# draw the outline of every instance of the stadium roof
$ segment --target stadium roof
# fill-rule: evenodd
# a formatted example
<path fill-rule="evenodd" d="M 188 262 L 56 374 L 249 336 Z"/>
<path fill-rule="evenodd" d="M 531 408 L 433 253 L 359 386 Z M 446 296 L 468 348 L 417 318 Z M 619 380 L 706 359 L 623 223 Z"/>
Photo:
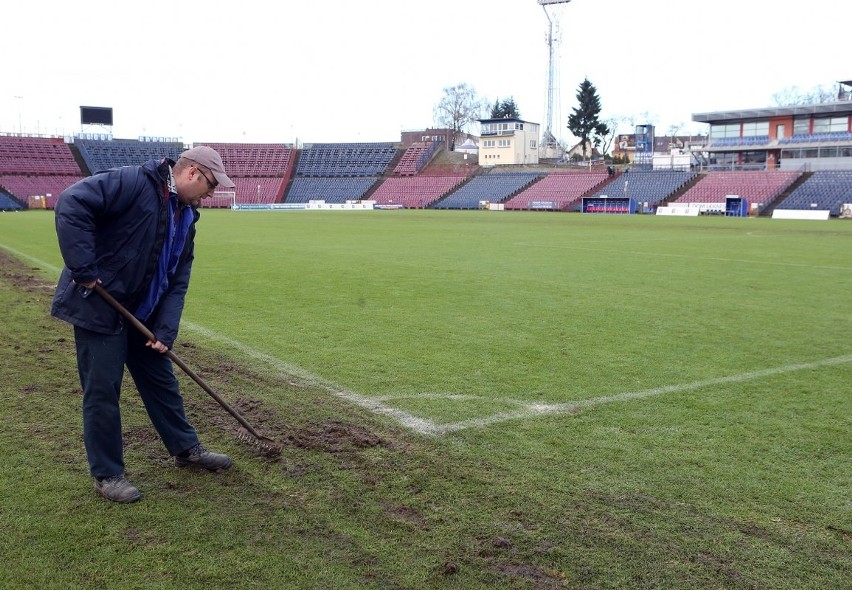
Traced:
<path fill-rule="evenodd" d="M 852 114 L 852 101 L 840 101 L 834 102 L 803 105 L 796 105 L 780 107 L 772 107 L 701 113 L 692 114 L 692 120 L 696 122 L 708 123 L 752 119 L 764 119 L 769 117 L 805 115 Z"/>
<path fill-rule="evenodd" d="M 538 124 L 533 122 L 524 120 L 516 117 L 503 117 L 501 118 L 482 118 L 477 120 L 481 123 L 502 122 L 516 122 L 525 123 Z"/>

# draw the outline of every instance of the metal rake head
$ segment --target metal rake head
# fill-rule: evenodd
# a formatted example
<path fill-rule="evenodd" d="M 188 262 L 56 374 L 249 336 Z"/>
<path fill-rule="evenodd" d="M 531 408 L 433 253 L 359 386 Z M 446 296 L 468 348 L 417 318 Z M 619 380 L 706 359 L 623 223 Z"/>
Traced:
<path fill-rule="evenodd" d="M 237 438 L 241 441 L 256 448 L 268 457 L 276 457 L 280 455 L 283 445 L 267 437 L 249 432 L 245 427 L 240 427 L 236 434 Z"/>

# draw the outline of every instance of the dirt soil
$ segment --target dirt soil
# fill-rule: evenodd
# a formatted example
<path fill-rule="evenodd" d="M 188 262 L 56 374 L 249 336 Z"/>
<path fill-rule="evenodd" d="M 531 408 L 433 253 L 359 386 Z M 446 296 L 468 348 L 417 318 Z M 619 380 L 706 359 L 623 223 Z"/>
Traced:
<path fill-rule="evenodd" d="M 332 464 L 355 473 L 370 490 L 376 488 L 386 473 L 403 468 L 415 456 L 404 432 L 383 426 L 381 433 L 371 430 L 374 422 L 359 409 L 343 407 L 325 391 L 313 390 L 278 374 L 271 375 L 249 364 L 223 357 L 220 352 L 181 337 L 175 347 L 175 353 L 244 417 L 258 431 L 279 443 L 271 450 L 249 444 L 261 459 L 280 466 L 289 477 L 298 477 L 325 468 L 321 459 L 310 454 L 320 453 L 332 458 Z M 477 537 L 472 530 L 468 545 L 480 548 L 472 558 L 463 551 L 438 565 L 439 575 L 452 576 L 472 561 L 507 580 L 538 590 L 566 587 L 560 574 L 523 562 L 509 537 Z M 56 284 L 43 278 L 43 269 L 29 267 L 0 248 L 0 287 L 15 290 L 25 299 L 44 307 L 46 315 Z M 208 433 L 215 429 L 230 436 L 237 436 L 238 422 L 177 368 L 188 416 Z M 412 535 L 431 530 L 429 520 L 405 501 L 386 499 L 379 504 L 387 518 L 409 529 Z M 168 462 L 155 431 L 148 424 L 125 428 L 124 437 L 126 447 L 140 449 L 154 462 Z M 73 338 L 58 333 L 54 347 L 37 352 L 63 355 L 64 375 L 70 395 L 82 396 L 69 356 L 73 359 Z M 284 402 L 272 403 L 244 392 L 274 392 Z M 367 458 L 366 451 L 375 448 L 390 450 L 378 464 Z M 20 393 L 36 395 L 43 392 L 39 382 L 24 387 Z M 45 321 L 40 329 L 56 329 L 58 322 Z M 79 449 L 69 450 L 68 461 L 77 461 Z M 412 496 L 421 493 L 420 488 L 411 488 Z M 126 381 L 125 388 L 129 390 L 134 385 Z M 128 537 L 140 534 L 131 530 Z"/>
<path fill-rule="evenodd" d="M 202 379 L 218 393 L 250 423 L 256 430 L 280 443 L 281 447 L 268 448 L 256 446 L 259 453 L 273 460 L 279 455 L 282 446 L 288 446 L 331 453 L 344 453 L 377 446 L 391 446 L 387 440 L 358 424 L 333 419 L 296 426 L 288 422 L 280 412 L 260 399 L 242 395 L 230 400 L 217 387 L 236 380 L 256 383 L 259 388 L 277 386 L 248 367 L 211 358 L 211 353 L 189 341 L 179 341 L 175 346 L 174 352 L 200 375 Z M 0 248 L 0 277 L 22 292 L 36 295 L 41 299 L 52 298 L 56 284 L 41 277 L 39 269 L 29 268 Z M 186 397 L 187 410 L 195 414 L 208 427 L 212 426 L 226 432 L 236 432 L 239 425 L 232 416 L 206 395 L 190 393 Z M 146 438 L 147 433 L 127 433 L 128 438 Z M 198 385 L 191 383 L 181 384 L 184 390 Z"/>

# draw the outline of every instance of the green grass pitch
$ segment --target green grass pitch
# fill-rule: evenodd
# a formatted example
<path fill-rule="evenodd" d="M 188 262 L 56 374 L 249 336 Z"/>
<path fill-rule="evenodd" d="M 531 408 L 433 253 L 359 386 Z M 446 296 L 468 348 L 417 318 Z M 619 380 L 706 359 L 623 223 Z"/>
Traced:
<path fill-rule="evenodd" d="M 163 509 L 163 516 L 113 512 L 88 488 L 73 396 L 56 404 L 31 393 L 42 381 L 67 390 L 76 386 L 68 327 L 47 317 L 48 292 L 22 296 L 3 281 L 8 331 L 54 360 L 41 367 L 11 349 L 5 355 L 4 420 L 18 420 L 0 449 L 17 460 L 0 482 L 4 498 L 21 478 L 33 485 L 15 505 L 0 552 L 16 557 L 0 582 L 26 581 L 30 565 L 56 551 L 83 552 L 80 535 L 65 539 L 35 514 L 62 512 L 53 495 L 81 504 L 67 519 L 81 525 L 92 511 L 95 525 L 108 528 L 107 550 L 86 562 L 49 566 L 41 587 L 83 586 L 93 570 L 111 562 L 130 579 L 128 587 L 217 587 L 255 580 L 259 587 L 412 588 L 849 588 L 852 523 L 852 339 L 852 223 L 715 217 L 687 218 L 471 211 L 265 212 L 203 210 L 178 352 L 191 357 L 230 400 L 251 399 L 297 431 L 330 433 L 328 423 L 375 433 L 389 445 L 363 445 L 350 453 L 289 444 L 280 465 L 264 463 L 203 422 L 216 409 L 195 409 L 198 429 L 235 455 L 238 467 L 224 490 L 216 479 L 192 484 L 155 468 L 156 440 L 129 449 L 145 504 Z M 34 284 L 54 281 L 61 266 L 50 212 L 0 213 L 0 249 L 24 263 Z M 30 454 L 53 461 L 61 445 L 65 470 L 42 489 L 39 472 L 28 468 Z M 221 572 L 211 560 L 192 565 L 190 536 L 200 552 L 216 552 L 229 568 Z M 21 441 L 46 414 L 45 439 L 28 451 Z M 206 515 L 201 499 L 210 496 L 231 507 L 231 515 Z M 10 539 L 32 526 L 52 542 L 21 544 Z M 208 539 L 192 533 L 197 512 L 214 531 Z M 138 403 L 127 410 L 131 427 L 146 428 Z M 185 397 L 204 398 L 186 382 Z M 65 338 L 59 346 L 44 344 L 58 333 Z M 130 542 L 139 552 L 126 555 L 120 550 Z M 261 420 L 267 430 L 283 422 Z"/>

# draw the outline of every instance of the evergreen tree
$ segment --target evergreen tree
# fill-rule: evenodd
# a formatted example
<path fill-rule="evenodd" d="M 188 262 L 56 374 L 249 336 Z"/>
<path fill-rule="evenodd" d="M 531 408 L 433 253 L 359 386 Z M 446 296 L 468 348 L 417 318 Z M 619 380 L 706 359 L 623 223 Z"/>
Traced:
<path fill-rule="evenodd" d="M 500 118 L 513 118 L 520 119 L 520 113 L 516 103 L 515 102 L 513 97 L 501 101 L 497 99 L 491 109 L 491 118 L 497 119 Z"/>
<path fill-rule="evenodd" d="M 576 96 L 579 104 L 568 118 L 568 129 L 576 137 L 580 138 L 582 152 L 584 156 L 592 151 L 587 149 L 587 145 L 599 145 L 603 137 L 609 134 L 609 127 L 599 119 L 601 108 L 601 102 L 595 87 L 586 77 L 578 88 Z"/>

